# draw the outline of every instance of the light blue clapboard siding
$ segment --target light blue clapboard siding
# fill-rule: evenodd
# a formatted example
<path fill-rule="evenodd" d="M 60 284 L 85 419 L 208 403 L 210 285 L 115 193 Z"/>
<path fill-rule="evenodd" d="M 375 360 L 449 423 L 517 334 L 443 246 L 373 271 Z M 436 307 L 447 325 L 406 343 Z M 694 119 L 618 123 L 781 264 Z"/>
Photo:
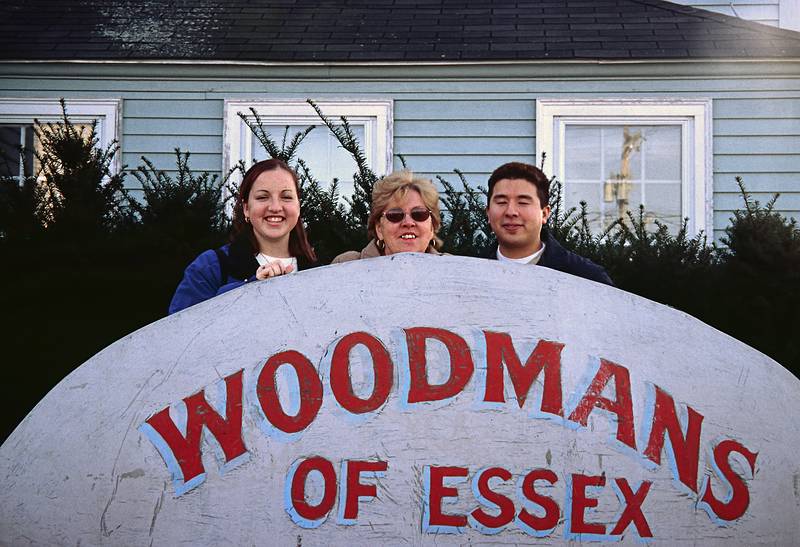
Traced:
<path fill-rule="evenodd" d="M 487 154 L 482 156 L 470 155 L 459 156 L 450 154 L 426 155 L 417 155 L 407 154 L 401 150 L 397 152 L 404 155 L 409 168 L 422 174 L 431 175 L 438 173 L 449 173 L 454 169 L 458 169 L 470 175 L 476 175 L 485 180 L 494 168 L 509 161 L 522 161 L 530 163 L 535 163 L 535 154 L 533 153 L 527 155 L 515 154 L 504 155 L 499 153 Z M 396 160 L 394 168 L 399 168 L 400 164 Z"/>
<path fill-rule="evenodd" d="M 337 99 L 394 99 L 394 153 L 403 155 L 410 167 L 426 176 L 442 175 L 455 184 L 457 180 L 451 169 L 462 169 L 471 185 L 485 185 L 489 172 L 504 162 L 517 160 L 535 163 L 535 102 L 537 98 L 650 97 L 713 98 L 714 202 L 715 233 L 718 237 L 739 202 L 735 176 L 742 175 L 749 189 L 765 201 L 772 192 L 782 192 L 777 209 L 796 216 L 800 206 L 800 77 L 785 75 L 777 77 L 655 78 L 640 79 L 603 77 L 567 80 L 555 78 L 503 80 L 501 70 L 489 81 L 469 78 L 409 81 L 370 79 L 333 82 L 321 78 L 306 81 L 239 79 L 213 79 L 53 78 L 0 78 L 0 97 L 110 97 L 123 99 L 122 130 L 123 162 L 132 168 L 140 164 L 140 156 L 145 155 L 160 169 L 175 170 L 174 147 L 192 152 L 192 169 L 219 173 L 222 165 L 223 99 Z M 128 183 L 134 187 L 138 183 L 129 176 Z"/>
<path fill-rule="evenodd" d="M 720 241 L 723 236 L 724 238 L 724 227 L 729 225 L 729 221 L 735 215 L 730 211 L 715 211 L 714 216 L 714 225 L 723 227 L 714 231 L 714 236 L 716 241 Z M 782 214 L 787 218 L 793 218 L 800 222 L 800 210 L 791 210 L 783 209 Z"/>
<path fill-rule="evenodd" d="M 221 119 L 223 114 L 223 105 L 221 101 L 215 100 L 209 100 L 199 97 L 193 100 L 183 98 L 174 100 L 156 99 L 125 99 L 125 117 L 138 118 L 190 118 Z"/>
<path fill-rule="evenodd" d="M 396 120 L 394 126 L 395 143 L 400 138 L 413 138 L 422 135 L 458 135 L 462 137 L 477 138 L 482 138 L 488 135 L 498 135 L 513 136 L 517 138 L 535 138 L 535 120 L 528 119 L 520 120 L 472 120 L 468 121 L 458 120 L 439 121 L 435 120 Z"/>
<path fill-rule="evenodd" d="M 767 101 L 753 98 L 721 99 L 716 100 L 714 106 L 715 118 L 720 119 L 767 118 L 794 119 L 800 118 L 800 92 L 789 98 L 772 98 Z"/>
<path fill-rule="evenodd" d="M 450 137 L 445 140 L 439 137 L 395 137 L 393 146 L 405 151 L 405 154 L 419 156 L 458 155 L 479 156 L 486 150 L 502 150 L 505 154 L 518 155 L 530 154 L 530 140 L 520 138 L 513 134 L 506 136 L 464 136 Z"/>
<path fill-rule="evenodd" d="M 740 118 L 732 119 L 721 119 L 715 116 L 714 125 L 714 135 L 718 137 L 725 136 L 777 136 L 781 135 L 796 137 L 800 138 L 800 120 L 796 119 L 770 119 L 769 123 L 765 123 L 764 119 L 744 119 Z"/>
<path fill-rule="evenodd" d="M 144 154 L 154 165 L 158 169 L 170 172 L 175 172 L 176 156 L 173 150 L 168 150 L 162 153 L 125 154 L 122 160 L 126 160 L 129 168 L 133 168 L 134 166 L 141 165 L 140 157 Z M 195 153 L 190 151 L 190 166 L 193 171 L 198 172 L 207 171 L 218 175 L 220 171 L 220 154 L 211 154 Z M 128 179 L 127 184 L 132 188 L 137 188 L 136 180 Z"/>
<path fill-rule="evenodd" d="M 395 105 L 395 119 L 412 120 L 482 120 L 535 119 L 535 103 L 531 102 L 530 98 L 512 97 L 500 100 L 490 100 L 477 96 L 472 100 L 454 100 L 448 97 L 446 103 L 433 96 L 428 100 L 406 100 L 398 101 Z"/>
<path fill-rule="evenodd" d="M 125 145 L 127 150 L 132 151 L 136 151 L 146 155 L 158 153 L 176 148 L 191 152 L 193 156 L 197 154 L 219 154 L 221 149 L 220 142 L 220 138 L 217 136 L 160 135 L 156 134 L 146 135 L 132 135 L 128 134 L 125 138 Z"/>
<path fill-rule="evenodd" d="M 717 136 L 714 141 L 714 154 L 740 154 L 744 155 L 753 154 L 770 154 L 777 150 L 790 150 L 797 147 L 800 140 L 797 136 L 767 136 L 761 135 L 756 137 L 750 136 Z"/>
<path fill-rule="evenodd" d="M 452 98 L 488 97 L 497 98 L 522 93 L 620 93 L 620 83 L 619 79 L 605 78 L 593 79 L 590 87 L 580 86 L 565 86 L 565 81 L 559 78 L 531 80 L 505 80 L 477 81 L 472 79 L 423 80 L 415 81 L 379 80 L 363 81 L 352 87 L 348 95 L 369 97 L 375 94 L 388 94 L 394 97 L 411 99 L 416 98 L 423 99 L 437 93 L 447 93 Z M 671 77 L 657 80 L 626 80 L 627 92 L 647 92 L 661 94 L 714 91 L 716 97 L 728 94 L 745 93 L 748 97 L 763 91 L 774 97 L 783 91 L 793 92 L 797 90 L 796 78 L 766 79 L 744 79 L 740 80 L 720 79 L 703 80 L 703 87 L 698 87 L 696 79 Z M 216 91 L 203 93 L 206 98 L 251 98 L 266 94 L 318 99 L 342 97 L 342 92 L 331 89 L 329 82 L 301 82 L 272 81 L 268 85 L 245 81 L 220 82 Z M 126 87 L 122 81 L 117 87 L 123 91 Z M 340 89 L 348 83 L 343 82 L 336 89 Z M 303 89 L 298 95 L 298 86 Z"/>
<path fill-rule="evenodd" d="M 800 172 L 800 154 L 790 154 L 755 155 L 715 155 L 714 162 L 714 171 L 720 173 L 728 172 L 741 174 L 762 172 L 781 173 L 796 173 Z"/>
<path fill-rule="evenodd" d="M 338 83 L 332 89 L 330 81 L 274 81 L 267 83 L 249 80 L 232 80 L 223 82 L 146 80 L 50 80 L 55 86 L 42 87 L 46 82 L 41 79 L 21 78 L 4 78 L 0 84 L 6 96 L 53 96 L 52 90 L 57 90 L 61 96 L 94 97 L 123 96 L 130 99 L 159 100 L 247 98 L 256 98 L 264 95 L 317 99 L 361 96 L 365 98 L 380 94 L 412 99 L 429 97 L 433 94 L 448 93 L 451 98 L 489 97 L 498 98 L 522 93 L 595 94 L 630 92 L 642 92 L 660 95 L 713 92 L 716 97 L 740 94 L 756 97 L 765 92 L 771 97 L 780 96 L 781 92 L 794 93 L 797 89 L 797 78 L 745 78 L 748 73 L 758 75 L 758 69 L 743 69 L 742 79 L 721 78 L 702 80 L 702 86 L 698 86 L 698 79 L 667 76 L 662 79 L 625 80 L 625 86 L 621 88 L 619 78 L 593 78 L 590 86 L 565 86 L 566 80 L 551 78 L 532 80 L 505 80 L 477 81 L 473 79 L 444 79 L 437 81 L 423 80 L 408 82 L 376 80 Z"/>
<path fill-rule="evenodd" d="M 714 200 L 717 207 L 721 210 L 732 210 L 743 207 L 744 202 L 740 192 L 734 193 L 720 193 L 716 194 Z M 789 211 L 800 211 L 800 195 L 796 194 L 784 194 L 780 193 L 775 205 Z M 765 204 L 773 198 L 774 194 L 764 193 L 750 193 L 752 200 L 758 200 L 761 204 Z"/>
<path fill-rule="evenodd" d="M 742 177 L 748 190 L 762 202 L 768 201 L 772 193 L 781 192 L 781 196 L 776 205 L 776 209 L 786 216 L 799 218 L 800 202 L 800 93 L 794 98 L 784 97 L 767 100 L 752 98 L 722 98 L 714 100 L 714 233 L 716 239 L 720 238 L 734 210 L 744 206 L 734 178 L 738 175 Z"/>
<path fill-rule="evenodd" d="M 145 156 L 158 168 L 173 172 L 176 167 L 175 155 L 170 153 L 176 148 L 191 152 L 189 165 L 194 170 L 219 172 L 221 167 L 222 141 L 222 103 L 217 100 L 206 100 L 200 92 L 188 98 L 182 93 L 180 98 L 125 99 L 123 106 L 124 115 L 123 134 L 123 162 L 130 166 L 141 165 L 141 157 Z M 218 132 L 209 134 L 209 128 L 216 128 Z"/>
<path fill-rule="evenodd" d="M 151 118 L 140 118 L 126 117 L 123 121 L 123 133 L 127 135 L 186 135 L 209 136 L 217 137 L 223 133 L 223 121 L 218 118 L 212 118 L 204 119 L 200 118 L 184 119 L 170 119 L 168 123 L 154 125 Z"/>
<path fill-rule="evenodd" d="M 778 26 L 779 22 L 780 8 L 780 0 L 672 0 L 674 3 L 687 5 L 752 21 Z"/>
<path fill-rule="evenodd" d="M 744 173 L 740 175 L 748 189 L 769 189 L 762 191 L 777 192 L 784 194 L 797 193 L 800 186 L 800 176 L 796 173 L 780 173 L 768 172 L 766 173 Z M 714 173 L 714 185 L 715 193 L 728 192 L 738 192 L 738 186 L 735 179 L 738 174 L 728 173 Z"/>

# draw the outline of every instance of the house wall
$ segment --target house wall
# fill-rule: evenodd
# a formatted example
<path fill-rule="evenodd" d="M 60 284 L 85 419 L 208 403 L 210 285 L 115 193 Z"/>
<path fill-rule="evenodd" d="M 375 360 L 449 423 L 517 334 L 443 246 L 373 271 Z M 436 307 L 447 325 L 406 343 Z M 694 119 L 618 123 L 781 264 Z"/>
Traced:
<path fill-rule="evenodd" d="M 669 0 L 673 3 L 691 6 L 760 23 L 787 29 L 800 30 L 800 8 L 798 0 Z"/>
<path fill-rule="evenodd" d="M 705 64 L 682 69 L 662 64 L 606 66 L 593 64 L 584 67 L 551 65 L 448 67 L 342 69 L 338 75 L 322 68 L 283 69 L 232 67 L 214 75 L 211 69 L 164 67 L 75 67 L 50 68 L 47 79 L 42 77 L 44 66 L 10 67 L 0 66 L 0 97 L 57 97 L 74 98 L 122 98 L 122 162 L 131 168 L 141 164 L 140 156 L 146 156 L 162 169 L 174 169 L 174 148 L 191 151 L 191 167 L 220 173 L 223 159 L 223 100 L 230 99 L 311 98 L 317 100 L 351 98 L 394 100 L 394 154 L 403 154 L 409 167 L 428 176 L 441 175 L 456 183 L 454 168 L 462 170 L 471 184 L 483 184 L 494 167 L 511 160 L 539 163 L 535 155 L 536 99 L 560 97 L 585 98 L 620 97 L 634 98 L 673 97 L 713 99 L 713 201 L 715 237 L 720 237 L 733 211 L 742 204 L 734 177 L 740 174 L 756 198 L 766 202 L 774 191 L 782 194 L 776 206 L 783 214 L 800 219 L 800 74 L 796 64 L 767 62 L 743 65 Z M 135 186 L 136 180 L 129 176 L 128 185 Z"/>

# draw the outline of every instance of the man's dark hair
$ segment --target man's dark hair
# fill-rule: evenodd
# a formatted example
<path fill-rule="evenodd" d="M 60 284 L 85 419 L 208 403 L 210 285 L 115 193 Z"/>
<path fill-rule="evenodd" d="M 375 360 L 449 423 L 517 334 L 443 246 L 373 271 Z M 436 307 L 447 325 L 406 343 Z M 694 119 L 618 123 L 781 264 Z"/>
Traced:
<path fill-rule="evenodd" d="M 488 199 L 491 200 L 495 184 L 500 180 L 505 179 L 522 179 L 530 182 L 537 188 L 537 196 L 540 202 L 542 209 L 549 204 L 549 193 L 550 181 L 544 173 L 538 168 L 529 164 L 518 162 L 509 162 L 495 169 L 488 179 Z"/>

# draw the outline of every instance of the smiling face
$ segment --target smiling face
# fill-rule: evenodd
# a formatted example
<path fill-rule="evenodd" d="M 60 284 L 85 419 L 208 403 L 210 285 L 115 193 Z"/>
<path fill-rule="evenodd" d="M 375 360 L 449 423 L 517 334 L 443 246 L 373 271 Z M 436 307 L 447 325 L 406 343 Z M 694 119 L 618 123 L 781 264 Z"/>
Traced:
<path fill-rule="evenodd" d="M 277 257 L 289 257 L 288 246 L 290 233 L 297 223 L 300 215 L 300 206 L 294 180 L 291 174 L 281 168 L 265 171 L 258 176 L 252 186 L 247 199 L 243 204 L 244 216 L 250 220 L 261 253 Z"/>
<path fill-rule="evenodd" d="M 535 184 L 525 179 L 501 179 L 495 184 L 487 209 L 487 214 L 490 225 L 497 238 L 500 251 L 507 258 L 522 258 L 530 255 L 541 249 L 541 230 L 550 213 L 550 207 L 541 205 Z"/>
<path fill-rule="evenodd" d="M 415 190 L 409 189 L 401 199 L 396 195 L 390 200 L 383 213 L 395 209 L 402 210 L 405 214 L 403 220 L 398 223 L 392 223 L 385 216 L 381 216 L 375 227 L 376 234 L 379 240 L 383 240 L 385 247 L 384 254 L 388 255 L 403 252 L 425 252 L 434 235 L 433 224 L 430 215 L 426 221 L 418 222 L 413 220 L 410 215 L 411 211 L 415 209 L 428 210 L 419 193 Z"/>

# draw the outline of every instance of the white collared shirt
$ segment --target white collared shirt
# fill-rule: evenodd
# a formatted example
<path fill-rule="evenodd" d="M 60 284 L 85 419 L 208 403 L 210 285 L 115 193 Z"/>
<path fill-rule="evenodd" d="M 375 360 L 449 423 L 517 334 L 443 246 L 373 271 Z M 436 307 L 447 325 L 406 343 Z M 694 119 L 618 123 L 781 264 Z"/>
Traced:
<path fill-rule="evenodd" d="M 540 249 L 534 253 L 525 257 L 519 258 L 510 258 L 503 255 L 500 250 L 498 245 L 497 252 L 497 256 L 498 260 L 503 261 L 512 262 L 520 264 L 536 265 L 539 261 L 544 252 L 545 248 L 545 244 L 543 242 Z"/>

